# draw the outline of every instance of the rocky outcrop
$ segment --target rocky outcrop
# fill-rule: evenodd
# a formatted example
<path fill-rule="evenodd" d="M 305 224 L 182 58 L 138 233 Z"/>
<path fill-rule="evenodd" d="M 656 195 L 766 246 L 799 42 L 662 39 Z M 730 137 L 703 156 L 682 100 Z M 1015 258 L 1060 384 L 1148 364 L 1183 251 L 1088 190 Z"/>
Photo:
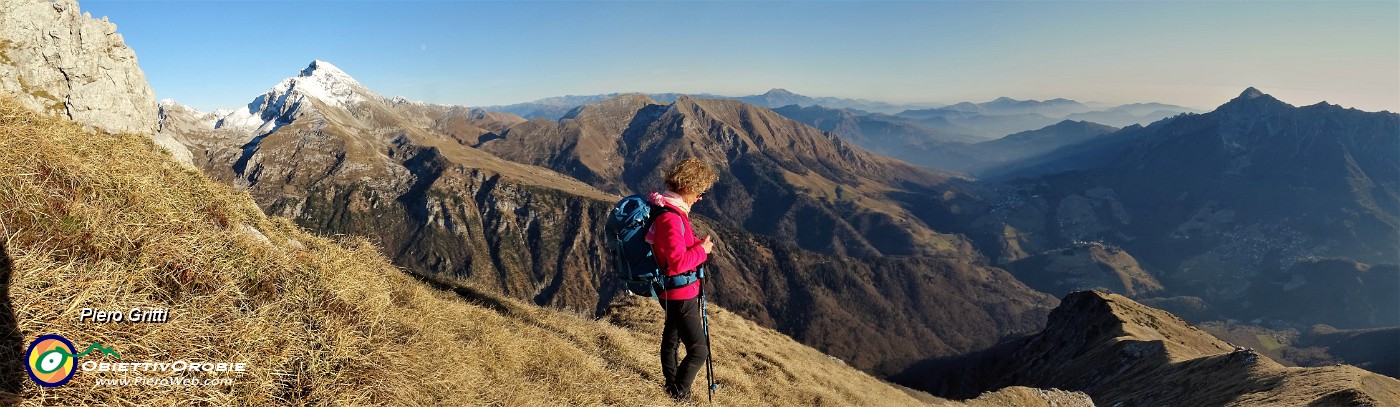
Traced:
<path fill-rule="evenodd" d="M 114 24 L 104 19 L 96 20 L 86 13 L 81 13 L 75 0 L 8 0 L 0 3 L 0 91 L 13 95 L 24 106 L 37 111 L 56 114 L 105 131 L 151 134 L 156 130 L 157 108 L 154 94 L 138 64 L 134 51 L 125 45 Z"/>

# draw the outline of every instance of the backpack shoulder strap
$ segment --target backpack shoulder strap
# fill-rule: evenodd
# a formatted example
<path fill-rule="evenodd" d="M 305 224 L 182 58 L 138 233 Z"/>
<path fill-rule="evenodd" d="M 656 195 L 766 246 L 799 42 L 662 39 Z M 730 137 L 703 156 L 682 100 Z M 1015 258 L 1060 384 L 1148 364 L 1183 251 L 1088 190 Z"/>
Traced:
<path fill-rule="evenodd" d="M 677 216 L 683 218 L 679 212 L 666 205 L 651 205 L 651 209 L 650 216 L 648 220 L 648 227 L 650 227 L 663 215 L 669 213 Z M 687 225 L 683 225 L 683 230 L 689 233 L 691 227 Z"/>
<path fill-rule="evenodd" d="M 677 213 L 667 205 L 655 205 L 650 205 L 651 209 L 651 214 L 653 218 L 659 216 L 664 213 Z"/>
<path fill-rule="evenodd" d="M 650 229 L 661 216 L 667 213 L 675 214 L 679 217 L 679 214 L 668 206 L 663 204 L 664 205 L 651 205 L 651 210 L 646 227 Z M 656 259 L 656 264 L 661 275 L 665 276 L 667 267 L 658 256 Z"/>

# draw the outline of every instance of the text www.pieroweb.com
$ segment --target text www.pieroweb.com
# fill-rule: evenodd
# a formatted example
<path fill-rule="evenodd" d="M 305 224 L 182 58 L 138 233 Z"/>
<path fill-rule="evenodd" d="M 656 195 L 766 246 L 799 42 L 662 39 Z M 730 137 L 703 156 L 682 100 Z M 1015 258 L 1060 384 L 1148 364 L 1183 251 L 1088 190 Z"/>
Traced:
<path fill-rule="evenodd" d="M 81 366 L 86 372 L 135 372 L 137 374 L 113 378 L 109 377 L 95 378 L 95 385 L 102 386 L 191 387 L 232 385 L 235 381 L 233 377 L 223 376 L 230 373 L 242 373 L 247 371 L 247 363 L 219 363 L 191 362 L 182 360 L 172 363 L 139 362 L 135 363 L 101 363 L 92 361 L 84 362 Z M 139 372 L 153 372 L 158 374 L 152 375 L 146 375 Z M 204 374 L 222 376 L 224 377 L 208 377 Z M 174 374 L 159 374 L 161 372 L 170 372 Z M 204 373 L 199 375 L 191 375 L 191 373 Z"/>
<path fill-rule="evenodd" d="M 234 378 L 229 377 L 215 378 L 204 378 L 180 376 L 131 376 L 116 378 L 96 378 L 96 386 L 141 386 L 164 387 L 190 387 L 234 385 Z"/>

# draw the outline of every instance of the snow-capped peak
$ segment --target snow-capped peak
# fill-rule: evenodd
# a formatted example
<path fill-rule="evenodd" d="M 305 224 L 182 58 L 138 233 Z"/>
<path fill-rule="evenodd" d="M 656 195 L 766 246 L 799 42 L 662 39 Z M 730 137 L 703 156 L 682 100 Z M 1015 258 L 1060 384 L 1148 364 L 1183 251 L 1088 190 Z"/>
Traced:
<path fill-rule="evenodd" d="M 384 98 L 370 91 L 347 74 L 332 64 L 321 60 L 314 60 L 305 68 L 299 71 L 297 76 L 286 78 L 255 99 L 244 108 L 234 110 L 221 118 L 215 128 L 233 127 L 251 130 L 255 135 L 266 134 L 298 117 L 304 108 L 310 106 L 305 100 L 309 97 L 328 105 L 348 109 L 364 101 Z"/>
<path fill-rule="evenodd" d="M 318 75 L 327 76 L 338 76 L 353 81 L 350 76 L 329 62 L 317 59 L 312 61 L 307 67 L 301 71 L 298 76 L 305 77 L 309 77 Z"/>
<path fill-rule="evenodd" d="M 364 101 L 370 92 L 342 70 L 327 62 L 319 60 L 315 60 L 295 77 L 285 79 L 270 90 L 268 94 L 299 93 L 318 99 L 324 103 L 336 105 L 347 108 L 358 102 Z"/>

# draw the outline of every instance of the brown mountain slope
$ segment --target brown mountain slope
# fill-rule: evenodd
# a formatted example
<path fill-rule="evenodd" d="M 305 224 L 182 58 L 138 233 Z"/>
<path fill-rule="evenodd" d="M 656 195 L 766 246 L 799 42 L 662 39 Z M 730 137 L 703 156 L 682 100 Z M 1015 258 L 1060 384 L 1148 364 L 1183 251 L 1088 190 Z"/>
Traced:
<path fill-rule="evenodd" d="M 911 257 L 905 258 L 856 259 L 812 253 L 774 239 L 726 229 L 716 229 L 717 253 L 709 268 L 716 288 L 711 294 L 715 301 L 760 324 L 774 327 L 799 340 L 856 366 L 883 375 L 898 373 L 916 360 L 962 354 L 990 347 L 1006 336 L 1028 334 L 1039 327 L 1055 298 L 1026 287 L 1005 271 L 958 258 Z"/>
<path fill-rule="evenodd" d="M 598 308 L 601 277 L 595 273 L 601 266 L 597 253 L 579 254 L 568 242 L 585 249 L 599 244 L 589 235 L 576 232 L 592 226 L 585 221 L 599 218 L 609 197 L 588 186 L 545 169 L 509 162 L 463 145 L 458 139 L 489 128 L 491 123 L 476 123 L 464 133 L 449 133 L 440 123 L 473 120 L 449 109 L 374 99 L 355 105 L 353 113 L 309 97 L 295 119 L 269 134 L 251 137 L 226 129 L 190 131 L 184 139 L 193 139 L 206 158 L 199 162 L 210 177 L 245 188 L 269 214 L 285 216 L 312 230 L 371 237 L 400 265 L 417 271 L 446 273 L 471 278 L 472 282 L 515 297 L 591 311 Z M 165 122 L 190 121 L 179 110 L 167 108 Z M 559 283 L 573 282 L 555 299 Z"/>
<path fill-rule="evenodd" d="M 974 256 L 969 243 L 957 236 L 938 233 L 913 214 L 912 206 L 943 205 L 941 200 L 914 197 L 940 197 L 950 186 L 950 175 L 932 172 L 866 152 L 836 136 L 783 117 L 770 110 L 732 100 L 716 100 L 682 97 L 669 104 L 655 104 L 642 95 L 627 95 L 579 108 L 554 125 L 540 119 L 511 129 L 500 138 L 483 143 L 480 148 L 514 161 L 547 166 L 615 194 L 660 188 L 659 174 L 680 157 L 697 156 L 716 166 L 721 175 L 706 204 L 698 207 L 697 212 L 756 233 L 791 240 L 807 250 L 853 256 L 958 254 Z"/>
<path fill-rule="evenodd" d="M 395 104 L 403 107 L 399 110 L 403 112 L 421 112 L 419 122 L 431 121 L 430 127 L 462 144 L 475 145 L 489 139 L 497 137 L 511 126 L 524 122 L 525 119 L 506 113 L 492 112 L 476 108 L 450 105 L 437 105 L 406 101 L 396 98 Z"/>
<path fill-rule="evenodd" d="M 602 220 L 616 198 L 548 169 L 501 159 L 443 132 L 433 112 L 415 104 L 394 103 L 367 92 L 349 106 L 310 98 L 279 116 L 275 132 L 225 144 L 201 164 L 212 177 L 245 188 L 268 214 L 285 216 L 318 233 L 369 236 L 398 265 L 424 275 L 446 276 L 519 299 L 601 316 L 622 287 L 605 260 Z M 820 255 L 797 247 L 788 239 L 760 237 L 704 216 L 696 216 L 700 228 L 717 234 L 720 250 L 712 259 L 715 302 L 879 375 L 898 372 L 912 361 L 984 349 L 1008 334 L 1033 332 L 1055 299 L 1025 287 L 1004 271 L 984 266 L 973 256 L 951 255 L 921 258 L 856 260 Z M 591 135 L 618 129 L 589 121 L 595 110 L 625 111 L 647 100 L 623 98 L 581 108 L 563 125 Z M 804 208 L 836 220 L 829 204 L 813 201 Z M 318 61 L 298 78 L 319 78 L 328 65 Z M 512 139 L 511 133 L 540 121 L 513 124 L 505 139 L 487 140 L 484 146 Z M 492 123 L 482 121 L 476 127 L 487 130 Z M 556 150 L 543 142 L 535 143 L 548 151 Z"/>
<path fill-rule="evenodd" d="M 5 370 L 0 396 L 14 404 L 170 405 L 194 402 L 228 405 L 671 405 L 662 391 L 655 356 L 656 312 L 649 300 L 633 297 L 618 302 L 610 323 L 531 305 L 456 283 L 405 276 L 362 240 L 334 241 L 312 235 L 281 219 L 264 216 L 248 196 L 185 169 L 143 135 L 88 133 L 74 123 L 41 116 L 0 97 L 0 277 L 5 295 L 0 297 L 0 360 Z M 713 313 L 719 405 L 962 405 L 883 383 L 784 336 L 715 306 Z M 95 354 L 82 357 L 83 361 L 160 362 L 191 358 L 249 363 L 230 386 L 98 386 L 94 379 L 126 377 L 121 373 L 81 371 L 64 387 L 40 388 L 21 374 L 23 341 L 56 332 L 82 344 L 99 342 L 120 352 L 120 359 Z M 170 309 L 172 321 L 162 324 L 104 324 L 78 321 L 79 308 L 124 309 L 134 306 Z M 1043 406 L 1085 399 L 1073 393 L 1018 388 L 989 394 L 970 405 L 1009 400 L 1025 405 Z"/>
<path fill-rule="evenodd" d="M 585 105 L 574 109 L 557 121 L 538 119 L 514 126 L 502 133 L 501 137 L 483 142 L 479 147 L 505 159 L 558 170 L 605 191 L 617 194 L 628 190 L 620 181 L 626 157 L 621 150 L 620 137 L 642 109 L 657 103 L 644 95 L 627 94 L 599 103 Z"/>
<path fill-rule="evenodd" d="M 962 360 L 928 365 L 923 388 L 951 397 L 965 397 L 984 391 L 1012 385 L 1054 387 L 1084 391 L 1100 405 L 1394 405 L 1400 402 L 1400 381 L 1350 366 L 1289 369 L 1253 351 L 1238 349 L 1168 313 L 1141 305 L 1120 295 L 1086 291 L 1069 294 L 1051 314 L 1045 331 Z"/>

